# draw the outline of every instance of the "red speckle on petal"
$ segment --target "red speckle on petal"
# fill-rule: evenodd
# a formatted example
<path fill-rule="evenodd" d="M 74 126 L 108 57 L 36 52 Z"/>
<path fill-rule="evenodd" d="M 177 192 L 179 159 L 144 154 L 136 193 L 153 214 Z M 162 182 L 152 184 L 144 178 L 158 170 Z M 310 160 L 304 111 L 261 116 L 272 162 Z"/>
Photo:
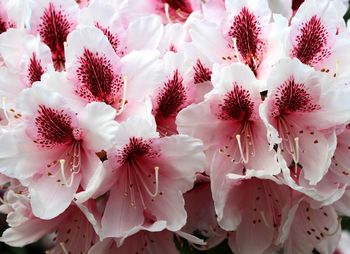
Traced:
<path fill-rule="evenodd" d="M 119 159 L 119 161 L 125 164 L 131 162 L 135 159 L 143 156 L 152 154 L 152 152 L 151 143 L 141 138 L 131 137 L 129 140 L 129 144 L 126 145 L 121 151 L 118 155 Z"/>
<path fill-rule="evenodd" d="M 232 24 L 228 33 L 229 38 L 236 40 L 237 49 L 244 61 L 251 69 L 255 73 L 257 68 L 258 62 L 262 54 L 265 47 L 265 43 L 261 39 L 261 26 L 255 14 L 245 7 L 243 7 L 239 14 L 235 16 Z M 232 43 L 230 40 L 230 45 Z"/>
<path fill-rule="evenodd" d="M 29 84 L 29 86 L 33 86 L 31 85 L 36 81 L 40 81 L 41 77 L 44 72 L 44 70 L 39 59 L 38 60 L 34 51 L 29 61 L 28 71 L 27 76 Z"/>
<path fill-rule="evenodd" d="M 276 93 L 274 97 L 274 102 L 276 109 L 272 114 L 275 117 L 280 115 L 287 114 L 295 112 L 311 112 L 315 110 L 320 110 L 320 105 L 313 103 L 313 100 L 308 90 L 303 83 L 295 83 L 293 76 L 286 81 L 278 88 Z"/>
<path fill-rule="evenodd" d="M 121 43 L 117 35 L 112 33 L 109 29 L 110 28 L 105 28 L 98 23 L 96 23 L 95 26 L 102 31 L 104 35 L 108 38 L 108 40 L 112 46 L 114 50 L 119 56 L 123 56 L 125 53 L 123 50 L 119 49 L 121 45 Z"/>
<path fill-rule="evenodd" d="M 56 70 L 63 70 L 65 61 L 64 46 L 64 42 L 66 41 L 68 34 L 72 28 L 72 24 L 68 21 L 68 17 L 63 10 L 56 10 L 53 3 L 49 3 L 49 6 L 45 9 L 43 14 L 41 17 L 41 22 L 39 25 L 38 30 L 43 42 L 49 47 L 51 51 L 54 64 Z"/>
<path fill-rule="evenodd" d="M 105 56 L 98 53 L 94 53 L 86 48 L 83 54 L 78 61 L 80 65 L 77 71 L 77 75 L 80 85 L 76 90 L 77 94 L 83 98 L 89 101 L 98 101 L 105 102 L 108 104 L 113 104 L 120 90 L 123 85 L 123 81 L 121 75 L 116 74 L 113 69 L 112 64 L 109 59 Z"/>
<path fill-rule="evenodd" d="M 72 119 L 69 115 L 62 110 L 55 109 L 47 107 L 44 105 L 40 105 L 38 109 L 36 118 L 35 119 L 35 125 L 37 129 L 37 138 L 33 141 L 42 147 L 49 148 L 59 145 L 70 143 L 74 140 L 73 134 Z"/>
<path fill-rule="evenodd" d="M 196 66 L 193 67 L 194 71 L 195 71 L 194 78 L 194 83 L 197 84 L 212 80 L 211 79 L 211 76 L 212 72 L 209 68 L 205 67 L 200 60 L 197 60 Z"/>
<path fill-rule="evenodd" d="M 220 109 L 219 119 L 230 120 L 228 119 L 235 120 L 249 120 L 252 114 L 253 114 L 253 110 L 254 104 L 251 98 L 249 91 L 240 86 L 235 83 L 232 91 L 226 93 L 223 103 L 219 105 Z"/>
<path fill-rule="evenodd" d="M 187 98 L 186 92 L 185 88 L 183 84 L 183 79 L 179 74 L 178 70 L 175 70 L 172 78 L 167 81 L 162 89 L 159 94 L 157 100 L 157 104 L 158 106 L 156 114 L 156 118 L 165 118 L 175 116 L 181 110 L 185 103 Z"/>
<path fill-rule="evenodd" d="M 331 50 L 327 46 L 327 42 L 328 32 L 325 27 L 317 16 L 313 16 L 310 20 L 302 24 L 299 29 L 299 33 L 296 37 L 296 44 L 291 52 L 291 56 L 298 58 L 301 62 L 305 64 L 312 65 L 319 63 L 325 59 L 331 54 Z"/>

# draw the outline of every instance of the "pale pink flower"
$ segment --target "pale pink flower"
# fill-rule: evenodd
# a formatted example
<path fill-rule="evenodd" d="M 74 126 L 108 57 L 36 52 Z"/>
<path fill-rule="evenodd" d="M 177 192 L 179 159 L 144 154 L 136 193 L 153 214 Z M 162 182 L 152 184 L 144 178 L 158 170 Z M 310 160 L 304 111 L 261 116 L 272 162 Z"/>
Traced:
<path fill-rule="evenodd" d="M 209 177 L 200 177 L 201 180 L 197 180 L 193 189 L 188 192 L 184 195 L 185 201 L 185 208 L 187 212 L 188 216 L 187 223 L 181 230 L 190 234 L 194 234 L 201 237 L 205 239 L 206 245 L 200 245 L 192 244 L 191 247 L 201 250 L 207 250 L 212 248 L 216 246 L 220 243 L 227 238 L 227 232 L 220 228 L 217 222 L 215 210 L 210 187 Z"/>
<path fill-rule="evenodd" d="M 1 0 L 0 3 L 1 8 L 0 11 L 0 34 L 1 34 L 7 31 L 8 29 L 13 28 L 20 28 L 20 29 L 24 28 L 25 23 L 29 17 L 30 11 L 28 7 L 28 3 L 20 0 L 9 1 L 7 0 Z"/>
<path fill-rule="evenodd" d="M 164 23 L 183 22 L 187 19 L 190 14 L 196 10 L 200 9 L 200 1 L 194 0 L 128 0 L 128 10 L 133 13 L 137 13 L 139 15 L 146 15 L 152 13 L 159 14 L 162 18 Z"/>
<path fill-rule="evenodd" d="M 11 77 L 11 82 L 19 79 L 22 85 L 22 89 L 27 87 L 31 87 L 33 83 L 40 80 L 42 75 L 49 69 L 53 68 L 51 53 L 49 48 L 45 44 L 41 42 L 39 37 L 27 34 L 25 30 L 15 29 L 11 29 L 0 36 L 0 54 L 2 57 L 7 68 L 13 73 L 13 77 Z M 9 89 L 8 84 L 9 80 L 5 80 L 6 84 L 2 84 L 1 90 Z"/>
<path fill-rule="evenodd" d="M 254 73 L 258 76 L 265 72 L 264 60 L 275 48 L 270 48 L 270 44 L 268 36 L 270 27 L 271 12 L 266 1 L 259 1 L 259 5 L 254 1 L 246 0 L 244 1 L 226 1 L 226 12 L 225 17 L 220 24 L 209 22 L 204 19 L 193 19 L 189 26 L 189 32 L 194 43 L 208 58 L 215 62 L 225 64 L 235 62 L 241 62 L 249 66 Z"/>
<path fill-rule="evenodd" d="M 282 243 L 281 237 L 285 234 L 283 229 L 288 217 L 289 210 L 292 206 L 292 192 L 290 188 L 284 185 L 274 177 L 267 175 L 262 175 L 255 171 L 248 171 L 245 176 L 233 174 L 227 175 L 226 182 L 217 182 L 213 171 L 211 184 L 213 193 L 214 202 L 219 224 L 224 229 L 230 231 L 234 230 L 235 234 L 230 234 L 229 239 L 229 245 L 236 253 L 268 253 L 275 249 Z"/>
<path fill-rule="evenodd" d="M 315 249 L 321 253 L 333 253 L 338 245 L 341 234 L 340 220 L 335 210 L 332 206 L 317 207 L 313 208 L 307 201 L 301 201 L 290 210 L 288 221 L 286 224 L 285 230 L 290 230 L 283 246 L 284 253 L 288 254 L 311 253 Z"/>
<path fill-rule="evenodd" d="M 285 46 L 289 56 L 298 58 L 303 63 L 315 67 L 316 69 L 329 74 L 335 77 L 341 78 L 348 77 L 349 73 L 346 67 L 350 64 L 349 60 L 350 52 L 350 45 L 348 37 L 345 32 L 345 23 L 342 17 L 345 13 L 346 9 L 344 5 L 338 1 L 331 1 L 321 0 L 323 1 L 310 0 L 302 4 L 291 21 L 290 30 Z"/>
<path fill-rule="evenodd" d="M 72 205 L 62 214 L 57 217 L 50 220 L 43 220 L 34 216 L 31 210 L 30 201 L 27 190 L 20 186 L 11 186 L 4 196 L 4 202 L 0 207 L 0 212 L 7 214 L 7 221 L 10 227 L 6 230 L 0 238 L 0 241 L 4 242 L 9 245 L 17 247 L 21 247 L 39 240 L 39 239 L 48 234 L 55 232 L 53 240 L 55 246 L 47 252 L 51 254 L 66 253 L 86 253 L 97 240 L 97 236 L 89 222 L 77 206 Z"/>
<path fill-rule="evenodd" d="M 121 13 L 115 9 L 115 4 L 104 1 L 94 1 L 86 8 L 82 10 L 78 20 L 78 27 L 89 26 L 96 27 L 102 31 L 112 46 L 117 55 L 121 57 L 127 53 L 136 50 L 153 50 L 157 48 L 160 42 L 163 32 L 163 27 L 161 17 L 154 15 L 149 15 L 135 18 L 125 22 Z"/>
<path fill-rule="evenodd" d="M 176 135 L 159 139 L 154 118 L 145 119 L 136 117 L 132 117 L 120 124 L 117 138 L 117 142 L 115 147 L 107 151 L 108 160 L 104 162 L 105 170 L 98 183 L 91 185 L 92 191 L 86 188 L 91 197 L 95 192 L 102 192 L 98 189 L 110 190 L 109 196 L 101 222 L 102 228 L 99 234 L 102 238 L 111 237 L 122 237 L 135 233 L 142 228 L 152 231 L 160 231 L 166 228 L 172 231 L 176 231 L 186 224 L 186 215 L 182 193 L 192 188 L 196 173 L 204 170 L 204 155 L 200 141 L 184 135 Z M 81 197 L 77 202 L 84 202 Z"/>
<path fill-rule="evenodd" d="M 95 27 L 85 27 L 76 30 L 69 34 L 66 51 L 66 65 L 68 78 L 73 84 L 72 90 L 63 93 L 74 94 L 81 98 L 85 103 L 94 101 L 103 102 L 112 106 L 117 110 L 118 120 L 125 119 L 131 115 L 136 114 L 143 114 L 147 107 L 145 101 L 151 93 L 156 85 L 161 80 L 162 66 L 159 59 L 158 61 L 159 53 L 153 50 L 141 51 L 134 51 L 120 59 L 114 50 L 108 39 L 101 30 Z"/>
<path fill-rule="evenodd" d="M 169 254 L 178 254 L 178 251 L 174 242 L 174 236 L 173 232 L 166 230 L 159 232 L 153 232 L 141 231 L 127 238 L 119 248 L 117 243 L 111 238 L 106 239 L 94 245 L 87 254 L 104 254 L 113 253 L 117 254 L 132 253 L 158 254 L 168 253 Z"/>
<path fill-rule="evenodd" d="M 205 92 L 211 88 L 209 84 L 209 89 L 204 88 L 204 91 L 201 91 L 201 84 L 211 80 L 211 67 L 197 59 L 186 57 L 185 53 L 175 53 L 170 51 L 164 55 L 163 62 L 165 68 L 164 69 L 166 75 L 163 81 L 156 87 L 152 96 L 152 111 L 157 123 L 157 128 L 161 135 L 165 136 L 177 133 L 176 129 L 175 120 L 178 113 L 181 110 L 192 103 L 201 101 L 203 97 L 203 92 Z"/>
<path fill-rule="evenodd" d="M 271 73 L 267 81 L 268 87 L 268 95 L 260 108 L 260 114 L 264 121 L 268 129 L 268 135 L 271 145 L 278 144 L 278 150 L 282 156 L 279 159 L 285 179 L 290 186 L 302 192 L 308 193 L 318 200 L 327 199 L 326 193 L 319 196 L 316 184 L 321 181 L 330 166 L 332 157 L 336 147 L 336 138 L 335 127 L 349 121 L 349 106 L 345 102 L 349 92 L 349 89 L 338 86 L 329 86 L 331 77 L 316 71 L 301 63 L 296 59 L 292 60 L 284 59 L 278 63 Z M 319 191 L 322 192 L 322 186 Z"/>
<path fill-rule="evenodd" d="M 114 120 L 116 111 L 104 103 L 91 103 L 76 113 L 69 106 L 60 94 L 46 90 L 41 83 L 36 85 L 22 92 L 18 101 L 18 109 L 21 113 L 22 121 L 12 130 L 5 133 L 3 138 L 9 140 L 10 144 L 16 143 L 10 151 L 5 153 L 5 160 L 1 168 L 3 173 L 12 177 L 16 177 L 24 181 L 28 188 L 31 195 L 31 204 L 35 215 L 40 218 L 51 219 L 65 210 L 71 202 L 74 194 L 80 185 L 86 186 L 94 172 L 101 164 L 100 160 L 95 153 L 112 146 L 118 124 Z"/>
<path fill-rule="evenodd" d="M 252 71 L 247 66 L 238 63 L 234 63 L 229 66 L 214 69 L 212 80 L 214 88 L 210 93 L 205 96 L 205 100 L 198 104 L 191 105 L 180 112 L 177 118 L 176 122 L 179 132 L 187 134 L 202 140 L 206 150 L 211 151 L 212 156 L 208 156 L 211 174 L 214 170 L 216 175 L 224 180 L 227 173 L 232 172 L 243 174 L 246 169 L 252 169 L 264 171 L 273 174 L 278 174 L 280 170 L 276 160 L 276 156 L 274 151 L 269 151 L 269 144 L 266 138 L 266 128 L 259 116 L 259 106 L 262 101 L 260 91 L 264 90 L 264 86 L 260 82 L 256 80 Z"/>
<path fill-rule="evenodd" d="M 73 0 L 60 0 L 56 1 L 36 0 L 30 0 L 29 5 L 31 9 L 30 30 L 34 35 L 40 35 L 41 40 L 50 48 L 55 69 L 61 71 L 65 69 L 65 54 L 64 43 L 66 42 L 68 34 L 75 28 L 77 22 L 76 20 L 79 13 L 79 5 Z"/>

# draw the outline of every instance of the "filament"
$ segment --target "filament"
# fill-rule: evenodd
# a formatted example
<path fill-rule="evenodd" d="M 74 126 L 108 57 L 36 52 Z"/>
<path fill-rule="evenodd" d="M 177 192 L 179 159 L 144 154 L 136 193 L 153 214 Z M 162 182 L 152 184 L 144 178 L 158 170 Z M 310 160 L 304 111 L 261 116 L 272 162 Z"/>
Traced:
<path fill-rule="evenodd" d="M 10 119 L 7 113 L 6 101 L 6 97 L 4 95 L 2 98 L 2 105 L 4 113 L 4 115 L 7 121 L 10 122 Z"/>
<path fill-rule="evenodd" d="M 62 250 L 64 254 L 69 254 L 69 253 L 66 248 L 65 245 L 65 243 L 63 242 L 61 242 L 59 243 Z"/>
<path fill-rule="evenodd" d="M 166 3 L 164 5 L 165 14 L 167 19 L 169 23 L 172 23 L 172 21 L 169 14 L 169 5 L 170 4 Z"/>
<path fill-rule="evenodd" d="M 128 80 L 127 76 L 124 76 L 123 79 L 123 91 L 122 100 L 120 106 L 116 115 L 118 116 L 119 115 L 123 112 L 125 107 L 126 101 L 126 96 L 127 84 L 127 80 Z"/>
<path fill-rule="evenodd" d="M 239 53 L 237 45 L 237 38 L 233 37 L 235 38 L 232 38 L 233 45 L 234 49 L 238 62 L 241 62 L 239 55 Z"/>

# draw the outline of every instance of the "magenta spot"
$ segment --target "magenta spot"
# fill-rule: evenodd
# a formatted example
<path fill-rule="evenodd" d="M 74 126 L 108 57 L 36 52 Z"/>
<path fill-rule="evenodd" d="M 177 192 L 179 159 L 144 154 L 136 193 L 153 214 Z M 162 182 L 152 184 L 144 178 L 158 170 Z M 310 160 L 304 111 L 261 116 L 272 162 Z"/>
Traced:
<path fill-rule="evenodd" d="M 29 61 L 28 71 L 27 76 L 30 88 L 34 82 L 39 81 L 40 81 L 41 77 L 44 72 L 44 70 L 39 59 L 37 59 L 36 54 L 37 53 L 33 52 L 32 56 Z"/>
<path fill-rule="evenodd" d="M 172 78 L 167 81 L 162 89 L 158 95 L 157 102 L 158 107 L 156 114 L 155 113 L 156 118 L 162 118 L 175 117 L 177 113 L 181 110 L 185 103 L 187 98 L 186 92 L 185 88 L 183 84 L 183 79 L 179 74 L 178 70 L 175 70 Z"/>
<path fill-rule="evenodd" d="M 297 11 L 301 5 L 304 1 L 305 0 L 292 0 L 292 9 L 293 11 Z"/>
<path fill-rule="evenodd" d="M 274 117 L 291 113 L 296 112 L 310 112 L 321 109 L 320 105 L 313 103 L 313 100 L 308 90 L 303 83 L 295 83 L 294 79 L 295 78 L 291 77 L 286 81 L 278 88 L 276 93 L 274 96 L 274 104 L 277 109 L 271 113 Z"/>
<path fill-rule="evenodd" d="M 212 71 L 208 68 L 204 66 L 200 60 L 197 60 L 196 64 L 193 68 L 195 72 L 194 77 L 194 82 L 195 84 L 199 84 L 204 82 L 212 80 L 211 79 Z"/>
<path fill-rule="evenodd" d="M 0 17 L 0 34 L 2 34 L 2 33 L 7 31 L 8 28 L 7 23 L 7 22 Z"/>
<path fill-rule="evenodd" d="M 95 26 L 102 31 L 104 35 L 108 38 L 108 40 L 112 46 L 114 50 L 117 54 L 117 55 L 122 56 L 125 54 L 124 50 L 120 49 L 121 45 L 121 43 L 117 35 L 112 33 L 109 28 L 105 28 L 98 23 L 96 23 Z"/>
<path fill-rule="evenodd" d="M 291 52 L 291 57 L 295 57 L 299 59 L 303 64 L 313 65 L 318 63 L 326 59 L 331 54 L 331 50 L 327 46 L 327 42 L 328 32 L 325 27 L 317 16 L 313 16 L 310 20 L 302 24 L 299 30 L 299 34 L 295 37 L 296 44 Z"/>
<path fill-rule="evenodd" d="M 128 144 L 122 149 L 118 155 L 119 159 L 119 161 L 123 163 L 123 164 L 131 162 L 137 158 L 153 154 L 150 141 L 146 141 L 141 138 L 131 137 Z"/>
<path fill-rule="evenodd" d="M 193 11 L 192 7 L 189 1 L 187 0 L 161 0 L 164 2 L 162 3 L 167 3 L 171 9 L 172 8 L 176 13 L 176 11 L 180 11 L 188 15 Z"/>
<path fill-rule="evenodd" d="M 89 101 L 98 101 L 105 102 L 108 104 L 113 104 L 120 90 L 123 85 L 122 77 L 114 72 L 112 64 L 107 57 L 96 52 L 94 53 L 88 49 L 84 49 L 84 53 L 79 60 L 79 67 L 77 70 L 77 76 L 80 84 L 76 91 L 79 96 Z"/>
<path fill-rule="evenodd" d="M 60 145 L 70 143 L 74 141 L 72 124 L 72 120 L 71 116 L 64 112 L 64 110 L 60 110 L 47 107 L 41 104 L 38 109 L 36 118 L 35 119 L 35 125 L 37 129 L 37 137 L 34 141 L 35 144 L 36 142 L 39 146 L 47 148 L 51 148 L 57 145 Z"/>
<path fill-rule="evenodd" d="M 174 44 L 171 44 L 169 48 L 169 51 L 176 53 L 177 51 L 177 50 Z"/>
<path fill-rule="evenodd" d="M 43 14 L 41 17 L 41 22 L 38 27 L 38 30 L 43 42 L 50 48 L 52 55 L 54 65 L 56 70 L 63 70 L 65 61 L 64 44 L 71 29 L 73 25 L 68 21 L 68 17 L 63 10 L 56 10 L 53 3 L 49 3 L 49 6 L 45 9 Z"/>
<path fill-rule="evenodd" d="M 225 120 L 249 120 L 253 113 L 254 109 L 254 104 L 251 98 L 249 91 L 245 89 L 241 86 L 235 83 L 232 91 L 226 93 L 223 103 L 219 105 L 220 111 L 219 118 Z"/>
<path fill-rule="evenodd" d="M 228 34 L 229 37 L 236 40 L 237 49 L 244 61 L 251 69 L 255 73 L 258 66 L 258 62 L 262 56 L 263 52 L 265 48 L 265 44 L 261 38 L 261 26 L 255 14 L 245 7 L 243 7 L 239 14 L 234 17 L 233 23 L 230 28 Z"/>

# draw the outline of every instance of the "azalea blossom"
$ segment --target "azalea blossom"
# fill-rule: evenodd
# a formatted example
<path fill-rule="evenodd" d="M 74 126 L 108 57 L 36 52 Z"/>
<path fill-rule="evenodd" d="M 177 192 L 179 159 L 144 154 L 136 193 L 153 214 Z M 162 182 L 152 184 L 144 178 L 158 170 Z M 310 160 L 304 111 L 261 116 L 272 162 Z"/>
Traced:
<path fill-rule="evenodd" d="M 108 141 L 114 137 L 117 124 L 114 120 L 115 110 L 104 104 L 94 103 L 88 105 L 77 114 L 70 109 L 61 95 L 46 90 L 40 83 L 33 87 L 22 92 L 18 101 L 23 120 L 13 130 L 6 133 L 4 135 L 21 137 L 15 146 L 15 153 L 7 155 L 7 162 L 3 163 L 1 171 L 8 175 L 25 181 L 31 195 L 31 202 L 34 214 L 38 217 L 50 219 L 64 211 L 69 205 L 81 182 L 85 187 L 96 167 L 101 163 L 95 153 L 110 146 Z M 52 199 L 52 195 L 56 195 L 54 201 L 43 210 L 42 205 Z M 96 117 L 94 122 L 89 121 L 91 115 L 101 114 L 99 121 Z M 51 192 L 46 191 L 49 185 Z M 22 169 L 24 164 L 26 170 Z M 109 133 L 105 132 L 109 128 Z"/>
<path fill-rule="evenodd" d="M 108 160 L 104 162 L 105 171 L 104 178 L 100 180 L 100 184 L 93 186 L 96 192 L 101 193 L 100 189 L 110 189 L 109 197 L 102 217 L 100 234 L 102 238 L 111 237 L 121 237 L 135 233 L 143 227 L 151 231 L 160 231 L 166 228 L 173 231 L 179 230 L 186 223 L 186 215 L 182 193 L 192 188 L 196 172 L 203 172 L 205 165 L 205 158 L 200 141 L 184 135 L 176 135 L 169 137 L 160 138 L 156 130 L 156 124 L 152 116 L 148 118 L 131 118 L 120 124 L 115 146 L 107 151 Z M 115 218 L 116 212 L 119 217 L 111 222 L 111 217 Z"/>
<path fill-rule="evenodd" d="M 10 246 L 23 247 L 44 238 L 46 252 L 54 254 L 165 253 L 228 250 L 238 254 L 303 253 L 319 252 L 323 254 L 343 253 L 347 235 L 341 233 L 341 217 L 350 215 L 349 143 L 350 109 L 350 30 L 343 17 L 350 5 L 344 0 L 204 0 L 0 0 L 0 212 L 5 214 L 8 227 L 2 234 L 0 241 Z"/>

